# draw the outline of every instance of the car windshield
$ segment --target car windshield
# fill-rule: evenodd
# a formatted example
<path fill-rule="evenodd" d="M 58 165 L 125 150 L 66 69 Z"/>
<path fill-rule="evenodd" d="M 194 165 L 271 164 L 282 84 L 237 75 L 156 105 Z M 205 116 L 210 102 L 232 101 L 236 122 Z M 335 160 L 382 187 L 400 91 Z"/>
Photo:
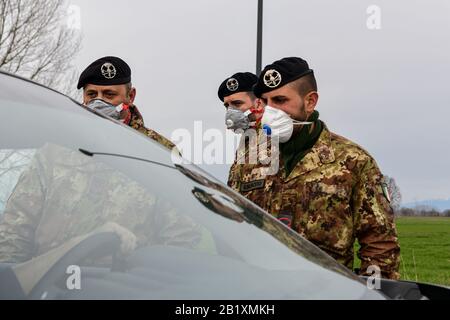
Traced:
<path fill-rule="evenodd" d="M 137 237 L 137 248 L 127 259 L 127 272 L 113 272 L 100 263 L 79 262 L 82 269 L 82 290 L 68 290 L 62 285 L 53 287 L 54 298 L 121 298 L 244 299 L 273 298 L 277 299 L 326 298 L 358 298 L 367 294 L 367 290 L 354 274 L 336 262 L 326 254 L 277 220 L 194 165 L 174 163 L 172 152 L 142 134 L 120 123 L 101 117 L 62 95 L 24 80 L 0 74 L 0 113 L 5 121 L 0 128 L 0 222 L 0 263 L 25 262 L 51 251 L 76 237 L 87 234 L 111 221 L 132 232 Z"/>

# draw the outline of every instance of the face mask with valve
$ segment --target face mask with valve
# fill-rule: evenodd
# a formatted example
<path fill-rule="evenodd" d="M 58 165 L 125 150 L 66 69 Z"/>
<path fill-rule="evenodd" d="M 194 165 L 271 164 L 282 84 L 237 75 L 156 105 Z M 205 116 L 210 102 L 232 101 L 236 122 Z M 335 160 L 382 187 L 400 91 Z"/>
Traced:
<path fill-rule="evenodd" d="M 99 99 L 94 99 L 89 102 L 86 106 L 88 108 L 96 111 L 104 115 L 127 124 L 129 123 L 130 119 L 129 111 L 127 113 L 128 115 L 123 119 L 123 111 L 128 111 L 129 109 L 129 105 L 122 103 L 116 106 L 113 105 L 103 100 Z"/>
<path fill-rule="evenodd" d="M 277 137 L 279 142 L 283 143 L 287 142 L 291 138 L 293 133 L 294 125 L 310 125 L 314 122 L 304 121 L 299 121 L 291 118 L 288 114 L 283 111 L 279 109 L 274 108 L 270 106 L 266 106 L 264 112 L 261 122 L 264 132 L 269 136 L 273 137 Z"/>
<path fill-rule="evenodd" d="M 236 133 L 240 130 L 244 131 L 250 128 L 250 123 L 249 115 L 251 114 L 250 110 L 243 112 L 241 110 L 233 108 L 232 109 L 231 107 L 227 109 L 225 117 L 225 123 L 228 129 L 232 130 Z"/>
<path fill-rule="evenodd" d="M 236 108 L 228 107 L 225 117 L 225 122 L 228 129 L 232 130 L 237 133 L 247 130 L 251 128 L 256 128 L 256 127 L 260 121 L 257 115 L 263 112 L 255 108 L 251 108 L 244 112 Z"/>

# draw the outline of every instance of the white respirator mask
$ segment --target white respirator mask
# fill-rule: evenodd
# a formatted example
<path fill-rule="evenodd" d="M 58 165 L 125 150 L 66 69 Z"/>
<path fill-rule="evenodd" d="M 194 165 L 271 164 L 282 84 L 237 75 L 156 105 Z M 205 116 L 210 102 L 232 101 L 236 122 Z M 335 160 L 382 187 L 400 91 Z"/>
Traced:
<path fill-rule="evenodd" d="M 283 143 L 287 142 L 291 138 L 293 133 L 294 125 L 310 125 L 314 122 L 300 121 L 293 119 L 285 112 L 279 109 L 274 108 L 270 106 L 266 106 L 264 112 L 261 122 L 263 130 L 268 136 L 277 137 L 279 142 Z"/>

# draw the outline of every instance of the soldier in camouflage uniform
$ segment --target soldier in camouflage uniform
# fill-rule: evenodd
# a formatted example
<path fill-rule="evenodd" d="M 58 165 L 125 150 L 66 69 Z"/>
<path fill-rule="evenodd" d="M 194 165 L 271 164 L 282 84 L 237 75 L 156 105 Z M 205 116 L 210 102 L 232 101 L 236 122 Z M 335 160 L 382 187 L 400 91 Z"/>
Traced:
<path fill-rule="evenodd" d="M 0 224 L 0 262 L 9 262 L 14 263 L 23 262 L 56 248 L 77 237 L 86 235 L 97 229 L 114 224 L 113 230 L 120 236 L 125 232 L 135 238 L 137 247 L 158 244 L 195 248 L 201 237 L 200 228 L 186 215 L 180 214 L 166 201 L 156 196 L 121 172 L 105 164 L 78 152 L 53 144 L 46 144 L 36 152 L 29 166 L 20 177 L 18 182 L 6 205 Z"/>
<path fill-rule="evenodd" d="M 324 122 L 318 119 L 319 114 L 315 109 L 318 99 L 317 87 L 313 72 L 305 61 L 299 58 L 285 58 L 265 67 L 254 89 L 255 95 L 262 98 L 268 104 L 261 123 L 268 132 L 277 129 L 278 133 L 273 133 L 272 144 L 279 140 L 278 151 L 279 170 L 274 174 L 268 176 L 265 163 L 242 164 L 232 167 L 228 185 L 282 221 L 333 257 L 339 262 L 353 270 L 354 256 L 354 244 L 357 239 L 361 246 L 358 255 L 361 260 L 360 275 L 373 275 L 367 270 L 372 264 L 380 268 L 382 277 L 394 279 L 399 279 L 399 257 L 400 251 L 394 218 L 387 191 L 383 186 L 383 177 L 374 159 L 362 147 L 330 131 Z M 293 128 L 296 121 L 302 121 L 302 124 Z M 270 117 L 269 110 L 274 114 Z"/>
<path fill-rule="evenodd" d="M 231 167 L 232 172 L 239 161 L 239 157 L 242 157 L 242 151 L 248 148 L 250 132 L 259 129 L 264 107 L 262 100 L 256 97 L 253 92 L 253 87 L 259 78 L 254 74 L 249 72 L 238 72 L 227 78 L 220 84 L 218 91 L 218 97 L 223 103 L 226 109 L 225 123 L 228 129 L 233 130 L 236 134 L 244 133 L 241 138 L 234 162 Z"/>
<path fill-rule="evenodd" d="M 77 87 L 79 89 L 83 88 L 83 104 L 88 106 L 91 101 L 98 99 L 106 102 L 114 106 L 124 104 L 127 108 L 120 112 L 120 118 L 126 124 L 153 139 L 171 150 L 177 147 L 169 140 L 155 131 L 145 127 L 143 118 L 137 107 L 133 103 L 136 96 L 136 89 L 132 87 L 131 80 L 131 70 L 127 63 L 118 57 L 104 57 L 95 61 L 90 65 L 81 73 Z M 179 153 L 177 149 L 174 150 Z"/>

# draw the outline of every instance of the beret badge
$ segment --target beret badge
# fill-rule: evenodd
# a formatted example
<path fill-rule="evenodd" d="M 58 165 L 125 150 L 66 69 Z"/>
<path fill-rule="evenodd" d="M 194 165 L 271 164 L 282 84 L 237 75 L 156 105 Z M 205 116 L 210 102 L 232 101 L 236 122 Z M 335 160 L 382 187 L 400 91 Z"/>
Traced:
<path fill-rule="evenodd" d="M 112 79 L 116 76 L 117 72 L 115 67 L 112 63 L 106 62 L 108 63 L 104 63 L 101 67 L 101 72 L 103 76 L 107 79 Z"/>
<path fill-rule="evenodd" d="M 239 87 L 239 83 L 235 78 L 231 78 L 227 81 L 226 85 L 228 90 L 233 92 L 237 90 Z"/>
<path fill-rule="evenodd" d="M 269 71 L 268 69 L 264 75 L 264 83 L 267 87 L 271 88 L 275 88 L 279 86 L 281 82 L 282 78 L 280 73 L 276 70 L 274 69 L 270 69 Z"/>

